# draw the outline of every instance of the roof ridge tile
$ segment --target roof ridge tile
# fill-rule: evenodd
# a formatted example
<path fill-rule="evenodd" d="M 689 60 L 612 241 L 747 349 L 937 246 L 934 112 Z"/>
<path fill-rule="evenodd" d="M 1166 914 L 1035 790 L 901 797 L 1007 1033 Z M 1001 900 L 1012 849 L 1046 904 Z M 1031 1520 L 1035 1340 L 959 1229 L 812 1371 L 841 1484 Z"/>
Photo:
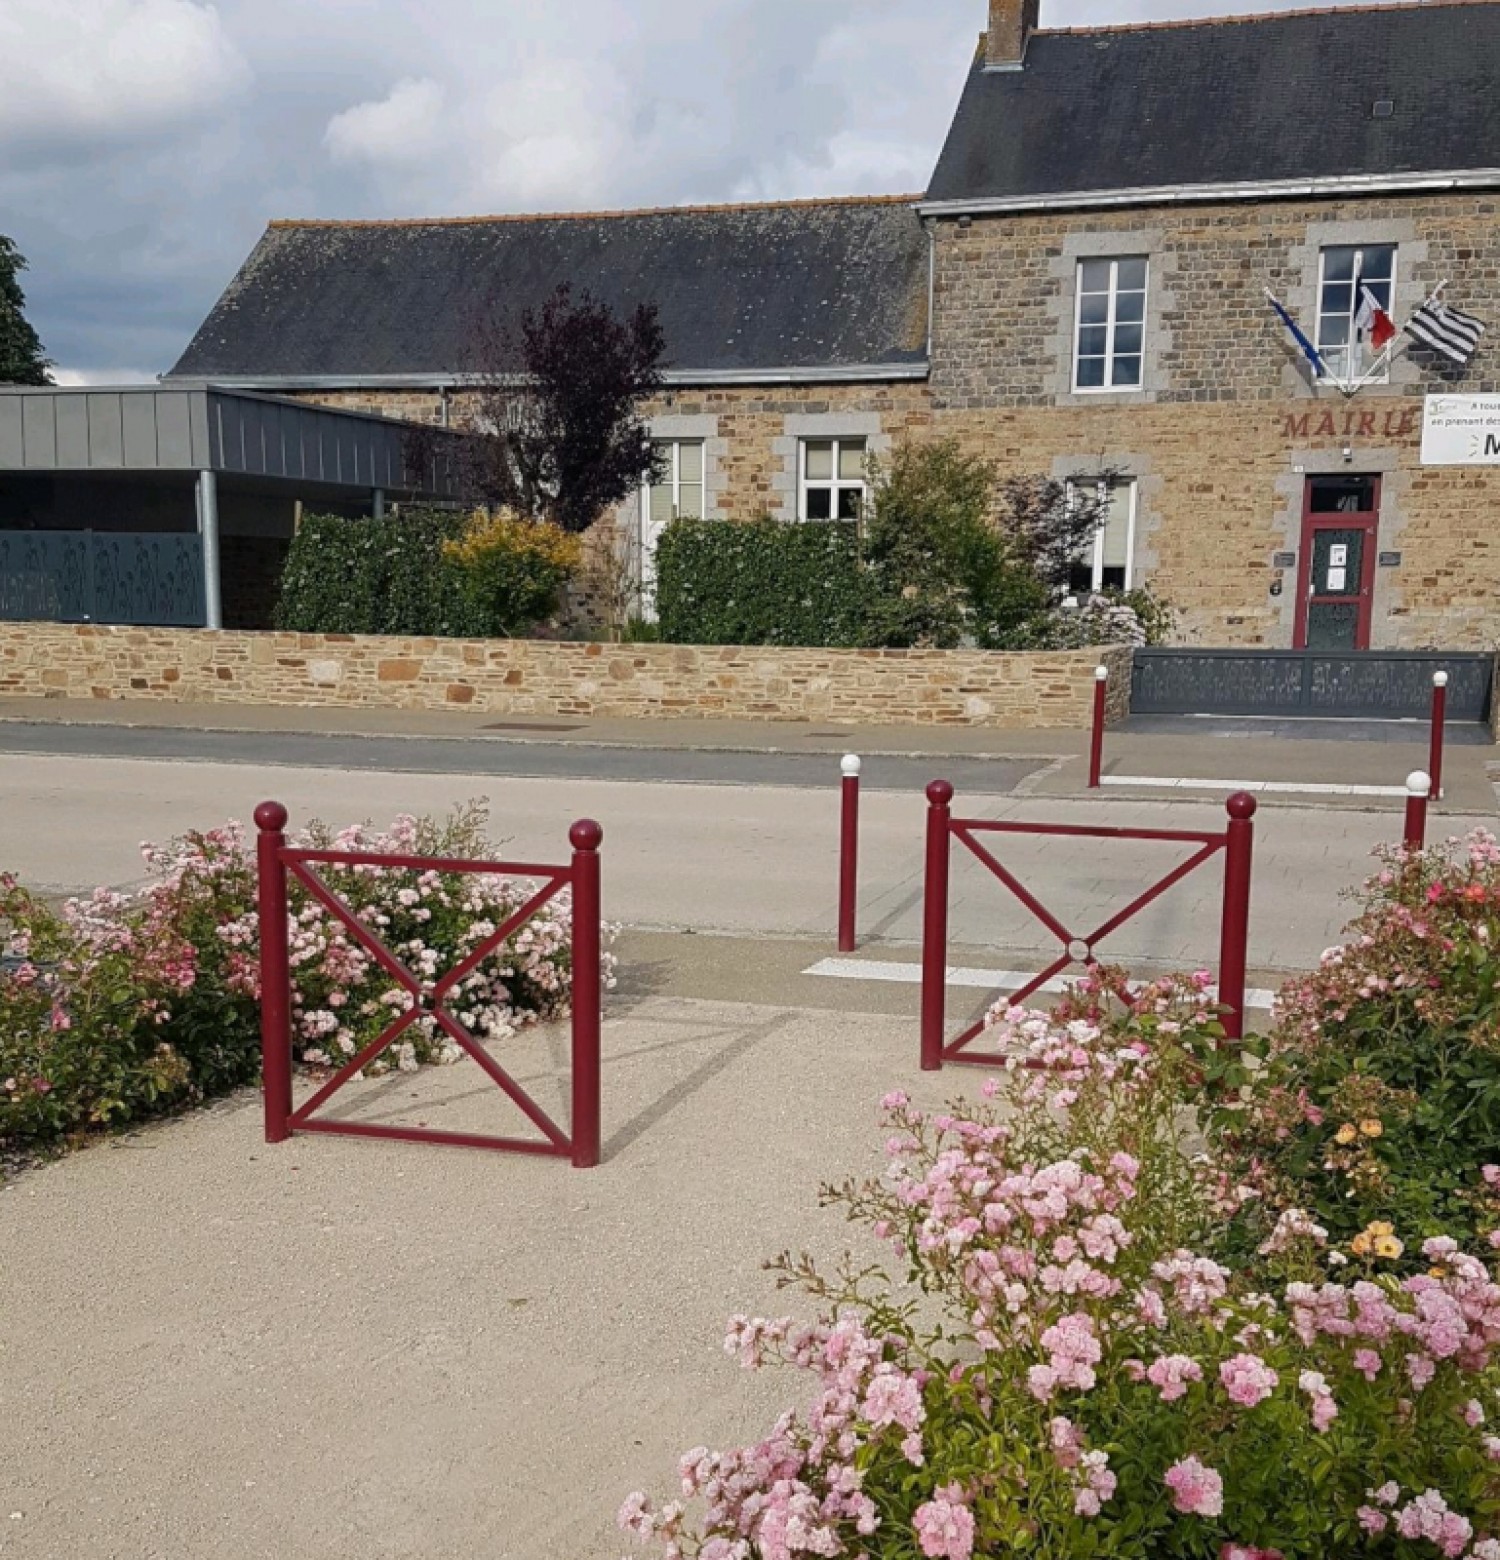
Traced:
<path fill-rule="evenodd" d="M 1045 27 L 1037 29 L 1033 36 L 1040 38 L 1163 31 L 1177 29 L 1202 28 L 1284 20 L 1295 18 L 1421 10 L 1428 12 L 1451 7 L 1479 7 L 1497 4 L 1497 0 L 1388 0 L 1388 3 L 1366 3 L 1299 8 L 1261 12 L 1055 28 Z"/>
<path fill-rule="evenodd" d="M 789 200 L 710 204 L 688 204 L 614 210 L 513 213 L 482 215 L 403 218 L 342 219 L 334 218 L 278 218 L 269 221 L 269 229 L 355 229 L 428 227 L 527 223 L 531 222 L 601 220 L 676 215 L 701 215 L 780 210 L 801 210 L 822 207 L 913 205 L 922 199 L 921 193 L 797 198 Z"/>

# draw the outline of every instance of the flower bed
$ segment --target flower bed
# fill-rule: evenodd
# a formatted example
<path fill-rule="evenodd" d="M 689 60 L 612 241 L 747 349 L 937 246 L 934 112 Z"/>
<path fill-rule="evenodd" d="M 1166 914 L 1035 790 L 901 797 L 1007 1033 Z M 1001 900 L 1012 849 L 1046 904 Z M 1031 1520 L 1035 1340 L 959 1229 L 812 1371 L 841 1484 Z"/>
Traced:
<path fill-rule="evenodd" d="M 1500 843 L 1482 831 L 1420 852 L 1384 849 L 1380 870 L 1365 886 L 1346 944 L 1326 951 L 1316 972 L 1288 984 L 1279 995 L 1276 1025 L 1259 1050 L 1264 1064 L 1243 1096 L 1228 1098 L 1214 1123 L 1260 1201 L 1247 1206 L 1245 1240 L 1253 1241 L 1266 1221 L 1260 1210 L 1304 1204 L 1336 1235 L 1418 1267 L 1421 1238 L 1445 1233 L 1472 1242 L 1500 1224 L 1500 998 Z"/>
<path fill-rule="evenodd" d="M 1183 1107 L 1222 1066 L 1222 1033 L 1196 981 L 1151 987 L 1133 1013 L 1109 1010 L 1102 986 L 1071 996 L 1057 1012 L 999 1014 L 996 1037 L 1014 1060 L 983 1106 L 924 1112 L 899 1093 L 886 1098 L 889 1170 L 880 1181 L 826 1189 L 825 1198 L 892 1251 L 895 1263 L 853 1258 L 832 1275 L 785 1255 L 772 1266 L 821 1304 L 816 1320 L 735 1318 L 725 1346 L 749 1368 L 781 1362 L 811 1375 L 811 1407 L 782 1417 L 765 1439 L 729 1452 L 689 1451 L 680 1468 L 683 1498 L 658 1507 L 637 1493 L 621 1509 L 620 1524 L 670 1560 L 787 1560 L 808 1555 L 870 1560 L 958 1560 L 1019 1554 L 1053 1557 L 1354 1557 L 1404 1544 L 1454 1560 L 1500 1560 L 1500 1439 L 1491 1423 L 1500 1408 L 1500 1286 L 1481 1259 L 1441 1236 L 1422 1243 L 1427 1272 L 1398 1277 L 1374 1250 L 1338 1249 L 1309 1213 L 1287 1208 L 1258 1250 L 1230 1266 L 1224 1242 L 1228 1217 L 1254 1191 L 1232 1179 L 1214 1149 L 1188 1151 L 1202 1123 Z"/>
<path fill-rule="evenodd" d="M 43 1149 L 90 1130 L 116 1127 L 225 1093 L 257 1079 L 260 1063 L 258 938 L 254 860 L 238 824 L 143 849 L 153 882 L 134 895 L 104 890 L 54 909 L 0 876 L 0 1150 Z M 321 868 L 325 880 L 417 976 L 432 979 L 461 960 L 529 896 L 515 879 L 334 865 Z M 313 1069 L 336 1065 L 374 1039 L 409 1002 L 406 994 L 337 919 L 293 881 L 289 901 L 296 1059 Z M 453 1010 L 481 1042 L 503 1042 L 520 1026 L 563 1015 L 569 1002 L 571 903 L 564 892 L 465 978 Z M 293 842 L 310 847 L 478 859 L 493 855 L 482 808 L 470 806 L 441 821 L 401 817 L 384 833 L 360 825 L 335 834 L 316 824 Z M 426 1017 L 368 1069 L 371 1074 L 455 1061 L 462 1052 Z"/>

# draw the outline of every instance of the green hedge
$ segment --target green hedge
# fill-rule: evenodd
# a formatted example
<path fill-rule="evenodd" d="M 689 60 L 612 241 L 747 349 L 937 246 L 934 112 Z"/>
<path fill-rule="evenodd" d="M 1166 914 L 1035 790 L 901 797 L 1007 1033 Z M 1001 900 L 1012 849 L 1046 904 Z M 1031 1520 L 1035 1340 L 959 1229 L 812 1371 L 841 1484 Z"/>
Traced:
<path fill-rule="evenodd" d="M 657 550 L 657 609 L 662 639 L 669 642 L 714 645 L 760 645 L 862 647 L 868 642 L 868 582 L 861 563 L 858 527 L 852 522 L 795 524 L 763 519 L 745 524 L 677 519 L 663 531 Z"/>
<path fill-rule="evenodd" d="M 322 633 L 444 635 L 463 633 L 464 595 L 457 587 L 457 567 L 443 554 L 443 543 L 461 536 L 465 521 L 459 513 L 422 512 L 378 519 L 351 519 L 327 515 L 307 515 L 292 543 L 282 575 L 275 625 L 286 630 Z"/>
<path fill-rule="evenodd" d="M 463 514 L 439 511 L 410 511 L 380 520 L 319 515 L 306 517 L 287 555 L 275 618 L 277 627 L 300 632 L 491 638 L 523 634 L 556 609 L 560 588 L 571 568 L 553 556 L 560 550 L 549 543 L 550 529 L 497 519 L 480 525 Z"/>

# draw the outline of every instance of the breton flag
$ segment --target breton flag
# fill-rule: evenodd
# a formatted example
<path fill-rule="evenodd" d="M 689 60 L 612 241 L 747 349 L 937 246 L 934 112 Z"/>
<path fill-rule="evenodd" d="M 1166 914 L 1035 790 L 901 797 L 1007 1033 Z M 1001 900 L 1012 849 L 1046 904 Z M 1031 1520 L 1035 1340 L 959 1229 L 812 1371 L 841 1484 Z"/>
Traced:
<path fill-rule="evenodd" d="M 1475 352 L 1480 338 L 1487 328 L 1479 319 L 1442 304 L 1435 296 L 1417 309 L 1405 327 L 1407 334 L 1462 367 L 1466 365 Z"/>
<path fill-rule="evenodd" d="M 1358 336 L 1362 337 L 1376 354 L 1381 353 L 1390 341 L 1397 336 L 1398 330 L 1390 316 L 1382 307 L 1368 286 L 1361 288 L 1361 302 L 1355 317 L 1355 329 Z"/>
<path fill-rule="evenodd" d="M 1294 338 L 1309 362 L 1315 378 L 1329 377 L 1329 370 L 1320 353 L 1280 302 L 1269 290 L 1265 289 L 1264 295 L 1284 325 Z"/>

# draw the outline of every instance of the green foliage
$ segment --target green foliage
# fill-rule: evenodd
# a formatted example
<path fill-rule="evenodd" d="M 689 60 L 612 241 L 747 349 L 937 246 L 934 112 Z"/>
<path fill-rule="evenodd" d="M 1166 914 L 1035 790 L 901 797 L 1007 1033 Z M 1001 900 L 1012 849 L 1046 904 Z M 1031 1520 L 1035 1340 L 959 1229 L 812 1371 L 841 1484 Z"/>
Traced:
<path fill-rule="evenodd" d="M 781 1538 L 795 1519 L 814 1540 L 801 1552 L 902 1560 L 1365 1560 L 1410 1549 L 1488 1560 L 1500 1510 L 1500 1447 L 1491 1424 L 1500 1384 L 1500 1284 L 1480 1256 L 1447 1237 L 1427 1246 L 1423 1273 L 1397 1279 L 1381 1250 L 1335 1249 L 1307 1213 L 1289 1213 L 1253 1251 L 1227 1252 L 1224 1231 L 1242 1190 L 1226 1172 L 1201 1110 L 1206 1074 L 1227 1085 L 1225 1032 L 1208 1005 L 1208 974 L 1158 981 L 1124 995 L 1122 971 L 1097 969 L 1050 1012 L 992 1009 L 984 1049 L 1004 1059 L 979 1105 L 960 1098 L 935 1111 L 896 1091 L 885 1098 L 883 1174 L 824 1188 L 822 1201 L 844 1213 L 861 1238 L 835 1266 L 786 1252 L 769 1265 L 781 1287 L 803 1290 L 818 1316 L 733 1317 L 725 1346 L 747 1366 L 784 1365 L 803 1373 L 809 1408 L 782 1414 L 767 1438 L 720 1453 L 698 1446 L 683 1458 L 668 1507 L 632 1494 L 618 1521 L 662 1559 L 789 1553 Z"/>
<path fill-rule="evenodd" d="M 525 632 L 555 609 L 561 585 L 576 566 L 576 545 L 550 527 L 500 518 L 470 517 L 450 512 L 413 510 L 379 520 L 306 516 L 288 554 L 276 615 L 277 627 L 300 632 L 478 637 L 503 637 Z"/>
<path fill-rule="evenodd" d="M 28 264 L 11 239 L 0 233 L 0 384 L 43 385 L 50 383 L 49 360 L 44 356 L 40 340 L 24 314 L 25 299 L 19 280 L 20 273 Z"/>
<path fill-rule="evenodd" d="M 292 543 L 282 575 L 276 622 L 278 628 L 316 633 L 459 634 L 461 613 L 453 566 L 444 555 L 444 543 L 461 537 L 465 518 L 457 514 L 408 512 L 380 519 L 350 519 L 329 515 L 306 516 Z"/>
<path fill-rule="evenodd" d="M 786 524 L 764 519 L 750 526 L 681 520 L 668 527 L 659 546 L 661 636 L 669 642 L 815 645 L 841 647 L 955 647 L 966 644 L 995 649 L 1029 648 L 1041 642 L 1053 595 L 1016 541 L 994 522 L 995 478 L 991 466 L 947 441 L 900 448 L 887 468 L 874 466 L 865 522 Z"/>
<path fill-rule="evenodd" d="M 0 1147 L 46 1146 L 78 1133 L 116 1127 L 229 1091 L 254 1079 L 259 1065 L 258 1008 L 250 991 L 233 980 L 238 958 L 218 940 L 217 927 L 254 901 L 254 876 L 235 838 L 216 834 L 194 837 L 171 880 L 136 902 L 105 891 L 59 912 L 0 876 Z"/>
<path fill-rule="evenodd" d="M 983 640 L 1012 626 L 1004 618 L 1016 600 L 1012 590 L 1022 576 L 1028 585 L 1035 579 L 1028 567 L 1013 561 L 989 514 L 995 477 L 987 462 L 964 455 L 954 442 L 906 446 L 897 452 L 888 470 L 875 469 L 865 547 L 871 590 L 869 640 L 883 645 L 955 647 L 967 639 Z"/>
<path fill-rule="evenodd" d="M 145 850 L 153 881 L 130 896 L 103 890 L 53 908 L 0 873 L 0 1161 L 174 1111 L 254 1082 L 260 1069 L 259 934 L 255 861 L 238 824 Z M 531 886 L 522 879 L 329 864 L 321 869 L 334 892 L 414 967 L 437 975 L 462 963 L 486 928 L 504 924 L 530 899 Z M 327 1069 L 355 1054 L 379 1036 L 409 997 L 325 906 L 293 880 L 288 933 L 296 996 L 291 1025 L 295 1058 Z M 468 974 L 451 1010 L 481 1044 L 503 1042 L 524 1024 L 565 1012 L 571 993 L 571 909 L 564 899 L 541 908 Z M 292 844 L 383 856 L 494 859 L 484 807 L 471 803 L 444 819 L 400 817 L 384 835 L 359 826 L 339 833 L 315 823 Z M 459 1059 L 459 1047 L 430 1017 L 418 1020 L 363 1069 L 369 1075 Z M 604 955 L 604 978 L 612 982 L 613 955 Z"/>
<path fill-rule="evenodd" d="M 658 643 L 662 641 L 660 623 L 635 616 L 626 618 L 620 629 L 620 642 L 629 644 L 638 643 Z"/>
<path fill-rule="evenodd" d="M 661 636 L 666 642 L 714 645 L 861 646 L 866 643 L 868 586 L 860 561 L 858 527 L 852 522 L 790 524 L 764 519 L 745 524 L 690 520 L 675 520 L 663 532 L 657 551 L 657 604 Z"/>
<path fill-rule="evenodd" d="M 547 522 L 523 518 L 511 513 L 490 514 L 480 511 L 470 516 L 460 538 L 444 543 L 445 558 L 456 567 L 462 632 L 474 637 L 494 637 L 524 632 L 556 610 L 563 585 L 577 573 L 583 561 L 583 547 L 578 538 Z"/>
<path fill-rule="evenodd" d="M 1469 1242 L 1500 1226 L 1500 851 L 1492 836 L 1481 832 L 1463 842 L 1419 852 L 1385 851 L 1386 867 L 1365 888 L 1362 912 L 1350 927 L 1348 943 L 1326 954 L 1317 972 L 1289 983 L 1279 996 L 1278 1022 L 1248 1093 L 1220 1115 L 1218 1128 L 1240 1156 L 1267 1212 L 1294 1205 L 1309 1209 L 1336 1238 L 1357 1240 L 1378 1222 L 1414 1257 L 1420 1239 L 1441 1233 Z M 1256 1236 L 1256 1204 L 1246 1208 L 1247 1241 Z"/>
<path fill-rule="evenodd" d="M 1173 606 L 1155 593 L 1150 585 L 1144 585 L 1124 592 L 1108 587 L 1101 593 L 1105 598 L 1128 607 L 1135 613 L 1144 635 L 1144 645 L 1153 647 L 1170 644 L 1175 633 L 1179 614 Z"/>

